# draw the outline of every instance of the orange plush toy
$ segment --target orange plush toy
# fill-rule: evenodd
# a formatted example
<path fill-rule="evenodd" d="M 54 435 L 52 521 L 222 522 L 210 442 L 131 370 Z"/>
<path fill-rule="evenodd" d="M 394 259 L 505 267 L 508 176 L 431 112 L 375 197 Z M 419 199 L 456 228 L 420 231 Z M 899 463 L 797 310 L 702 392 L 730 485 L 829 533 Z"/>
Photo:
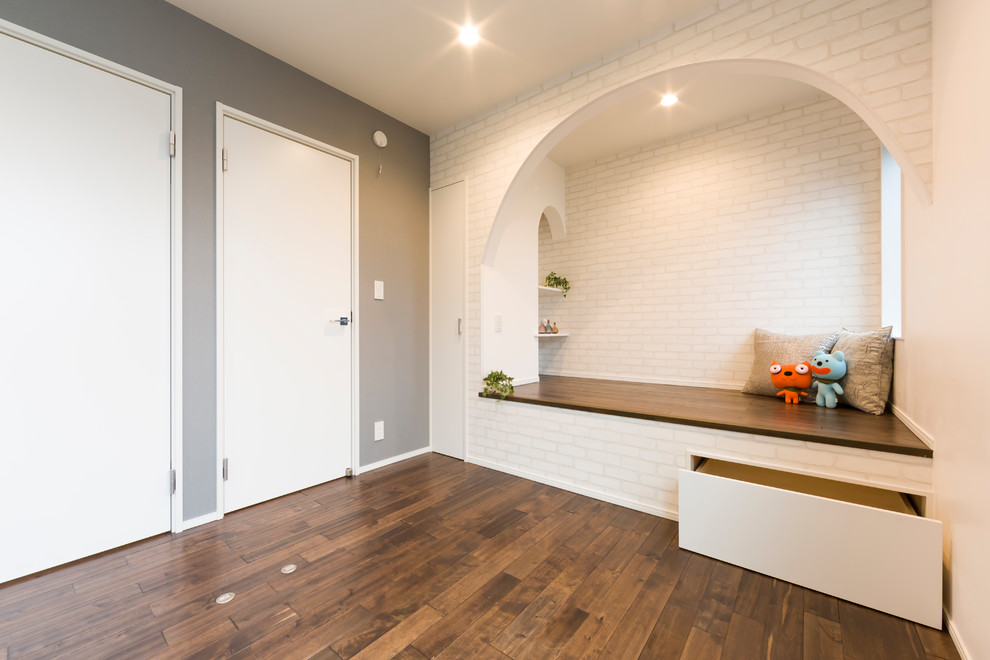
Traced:
<path fill-rule="evenodd" d="M 771 375 L 771 381 L 774 386 L 781 389 L 777 396 L 783 395 L 786 403 L 799 403 L 801 396 L 807 397 L 808 393 L 801 390 L 812 387 L 812 376 L 809 362 L 805 361 L 799 364 L 791 365 L 780 365 L 776 361 L 772 361 L 770 369 Z"/>

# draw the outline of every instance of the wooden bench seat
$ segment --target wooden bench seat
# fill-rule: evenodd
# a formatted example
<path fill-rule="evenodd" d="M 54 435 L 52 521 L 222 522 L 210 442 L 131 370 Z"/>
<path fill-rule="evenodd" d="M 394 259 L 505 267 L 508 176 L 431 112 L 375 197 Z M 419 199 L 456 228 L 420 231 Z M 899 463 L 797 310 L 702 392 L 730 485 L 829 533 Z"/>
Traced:
<path fill-rule="evenodd" d="M 933 457 L 933 450 L 891 413 L 877 416 L 846 407 L 828 409 L 809 403 L 789 405 L 769 397 L 748 395 L 733 390 L 542 375 L 538 383 L 516 386 L 514 395 L 506 399 L 516 402 L 708 428 L 784 438 L 929 458 Z"/>

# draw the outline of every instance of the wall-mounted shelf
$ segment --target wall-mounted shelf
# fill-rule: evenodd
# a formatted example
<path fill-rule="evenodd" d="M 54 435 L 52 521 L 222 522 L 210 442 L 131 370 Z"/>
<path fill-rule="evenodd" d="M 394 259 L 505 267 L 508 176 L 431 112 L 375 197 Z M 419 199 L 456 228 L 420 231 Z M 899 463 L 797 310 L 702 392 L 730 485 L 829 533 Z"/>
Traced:
<path fill-rule="evenodd" d="M 565 337 L 569 336 L 569 333 L 564 332 L 560 332 L 555 334 L 551 333 L 537 333 L 533 334 L 538 338 L 552 338 Z"/>
<path fill-rule="evenodd" d="M 550 287 L 542 285 L 538 285 L 538 290 L 542 291 L 553 292 L 563 294 L 563 290 L 558 288 Z"/>

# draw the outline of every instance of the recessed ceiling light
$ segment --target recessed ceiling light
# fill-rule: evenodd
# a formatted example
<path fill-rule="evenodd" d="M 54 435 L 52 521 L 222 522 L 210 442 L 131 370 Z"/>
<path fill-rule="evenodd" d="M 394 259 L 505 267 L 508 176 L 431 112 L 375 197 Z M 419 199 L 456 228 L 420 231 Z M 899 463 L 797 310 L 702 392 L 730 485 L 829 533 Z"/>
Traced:
<path fill-rule="evenodd" d="M 678 97 L 672 93 L 668 93 L 663 96 L 660 102 L 661 105 L 667 107 L 674 105 L 678 101 Z"/>
<path fill-rule="evenodd" d="M 477 28 L 468 24 L 462 28 L 460 32 L 459 39 L 464 45 L 471 46 L 477 44 L 480 38 Z"/>

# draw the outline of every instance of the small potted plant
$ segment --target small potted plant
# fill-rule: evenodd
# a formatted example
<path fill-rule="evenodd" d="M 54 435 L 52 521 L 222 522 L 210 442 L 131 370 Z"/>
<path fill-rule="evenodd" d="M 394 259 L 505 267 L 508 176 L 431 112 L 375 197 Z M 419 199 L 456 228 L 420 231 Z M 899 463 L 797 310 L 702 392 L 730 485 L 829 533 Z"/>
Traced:
<path fill-rule="evenodd" d="M 570 287 L 568 280 L 564 277 L 558 276 L 555 272 L 551 271 L 545 278 L 545 285 L 548 287 L 560 289 L 563 293 L 563 297 L 566 297 Z"/>
<path fill-rule="evenodd" d="M 514 388 L 512 384 L 513 378 L 508 376 L 504 372 L 492 370 L 488 375 L 484 377 L 484 384 L 483 395 L 487 397 L 493 396 L 497 396 L 503 399 L 514 394 Z"/>

